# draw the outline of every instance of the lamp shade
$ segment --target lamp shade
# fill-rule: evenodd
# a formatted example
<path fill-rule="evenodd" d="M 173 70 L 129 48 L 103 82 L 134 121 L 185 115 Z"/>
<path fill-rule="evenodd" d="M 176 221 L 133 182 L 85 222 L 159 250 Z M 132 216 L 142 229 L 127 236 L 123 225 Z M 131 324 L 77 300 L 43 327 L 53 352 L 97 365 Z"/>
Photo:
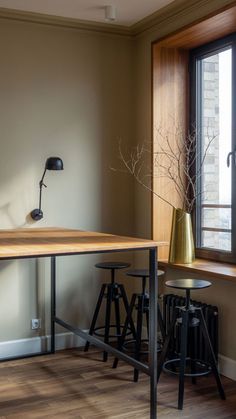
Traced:
<path fill-rule="evenodd" d="M 63 164 L 63 162 L 61 158 L 57 157 L 50 157 L 46 160 L 45 169 L 48 170 L 62 170 L 64 169 Z"/>

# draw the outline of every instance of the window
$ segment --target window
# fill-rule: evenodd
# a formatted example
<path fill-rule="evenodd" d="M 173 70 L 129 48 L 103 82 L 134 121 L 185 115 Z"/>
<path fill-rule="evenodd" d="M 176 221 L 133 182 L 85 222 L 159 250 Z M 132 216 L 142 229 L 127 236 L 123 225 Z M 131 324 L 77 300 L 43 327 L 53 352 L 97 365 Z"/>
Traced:
<path fill-rule="evenodd" d="M 201 174 L 197 178 L 197 196 L 195 216 L 196 247 L 198 256 L 206 256 L 210 258 L 236 262 L 236 222 L 234 217 L 236 205 L 236 192 L 234 191 L 236 183 L 236 156 L 235 123 L 232 117 L 235 113 L 234 93 L 236 84 L 233 77 L 235 73 L 234 65 L 236 49 L 236 34 L 192 51 L 191 56 L 190 76 L 191 82 L 190 86 L 191 104 L 191 124 L 196 130 L 197 154 L 195 174 Z"/>

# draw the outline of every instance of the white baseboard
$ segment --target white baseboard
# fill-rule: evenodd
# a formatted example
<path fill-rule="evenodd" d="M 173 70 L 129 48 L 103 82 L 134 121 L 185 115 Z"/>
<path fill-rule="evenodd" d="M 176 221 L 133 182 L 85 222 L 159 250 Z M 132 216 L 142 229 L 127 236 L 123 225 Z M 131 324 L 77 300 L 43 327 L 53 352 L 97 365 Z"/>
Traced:
<path fill-rule="evenodd" d="M 220 373 L 228 378 L 229 378 L 236 381 L 236 360 L 231 359 L 225 356 L 219 354 L 218 358 L 219 360 L 219 369 Z"/>
<path fill-rule="evenodd" d="M 38 353 L 42 351 L 49 350 L 50 346 L 50 336 L 43 336 L 39 337 L 36 337 L 24 339 L 12 340 L 13 341 L 0 342 L 0 360 L 6 358 L 21 356 L 27 354 L 31 354 Z M 55 344 L 56 350 L 60 350 L 65 349 L 76 347 L 80 347 L 84 345 L 85 341 L 81 338 L 77 336 L 70 332 L 56 334 L 55 339 Z M 231 359 L 225 356 L 219 354 L 218 358 L 219 360 L 219 370 L 221 374 L 231 379 L 236 381 L 236 360 Z M 88 329 L 83 331 L 88 332 Z"/>
<path fill-rule="evenodd" d="M 6 358 L 21 356 L 27 354 L 31 354 L 38 353 L 42 351 L 49 350 L 50 346 L 51 336 L 40 336 L 42 337 L 37 337 L 8 341 L 4 342 L 0 342 L 0 360 Z M 86 343 L 83 339 L 77 336 L 70 332 L 56 334 L 55 339 L 55 346 L 56 350 L 59 350 L 82 346 Z M 88 332 L 87 329 L 83 331 Z"/>

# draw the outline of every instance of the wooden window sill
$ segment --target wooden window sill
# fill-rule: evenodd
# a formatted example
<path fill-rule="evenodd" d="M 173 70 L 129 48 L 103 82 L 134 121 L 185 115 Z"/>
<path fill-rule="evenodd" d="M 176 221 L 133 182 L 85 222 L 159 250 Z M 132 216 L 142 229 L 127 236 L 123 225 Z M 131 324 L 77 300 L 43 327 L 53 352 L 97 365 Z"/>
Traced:
<path fill-rule="evenodd" d="M 236 282 L 236 265 L 220 262 L 216 262 L 208 260 L 202 259 L 195 259 L 194 263 L 188 264 L 172 264 L 165 260 L 158 260 L 158 267 L 163 268 L 167 268 L 189 272 L 203 275 L 205 279 L 206 278 L 219 279 L 223 279 L 232 281 Z"/>

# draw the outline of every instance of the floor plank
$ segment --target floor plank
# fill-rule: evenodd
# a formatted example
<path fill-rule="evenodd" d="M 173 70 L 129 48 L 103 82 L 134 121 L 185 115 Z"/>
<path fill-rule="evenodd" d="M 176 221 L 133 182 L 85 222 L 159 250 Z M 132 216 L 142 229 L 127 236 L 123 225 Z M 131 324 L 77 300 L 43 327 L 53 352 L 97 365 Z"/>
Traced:
<path fill-rule="evenodd" d="M 80 350 L 70 350 L 58 352 L 54 355 L 50 355 L 22 360 L 0 363 L 0 419 L 24 419 L 53 418 L 64 419 L 68 418 L 85 419 L 149 419 L 149 378 L 144 374 L 140 374 L 140 379 L 138 383 L 132 382 L 133 369 L 121 361 L 116 371 L 112 369 L 112 356 L 106 364 L 101 361 L 101 353 L 95 348 L 86 353 Z M 184 410 L 181 412 L 176 409 L 177 403 L 178 382 L 177 378 L 166 374 L 162 374 L 158 388 L 158 418 L 205 419 L 236 419 L 236 382 L 222 377 L 227 399 L 225 402 L 219 399 L 213 377 L 200 378 L 197 385 L 192 385 L 190 381 L 186 379 Z"/>

